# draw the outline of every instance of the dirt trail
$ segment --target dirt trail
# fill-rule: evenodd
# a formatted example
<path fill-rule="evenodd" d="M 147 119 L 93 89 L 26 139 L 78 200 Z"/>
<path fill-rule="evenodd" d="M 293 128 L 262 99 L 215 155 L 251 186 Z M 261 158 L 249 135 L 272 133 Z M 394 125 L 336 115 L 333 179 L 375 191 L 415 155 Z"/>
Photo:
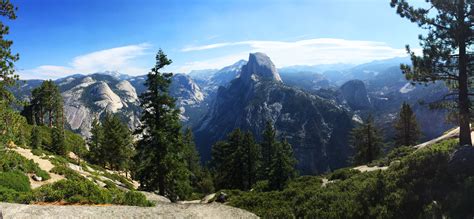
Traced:
<path fill-rule="evenodd" d="M 44 159 L 40 157 L 33 154 L 32 153 L 30 149 L 21 148 L 19 147 L 15 147 L 10 149 L 18 153 L 28 159 L 32 159 L 41 169 L 47 171 L 51 177 L 49 180 L 41 181 L 34 181 L 31 176 L 33 175 L 29 174 L 29 178 L 31 186 L 33 189 L 49 183 L 53 183 L 62 179 L 64 179 L 64 176 L 49 172 L 51 169 L 55 167 L 48 159 Z"/>

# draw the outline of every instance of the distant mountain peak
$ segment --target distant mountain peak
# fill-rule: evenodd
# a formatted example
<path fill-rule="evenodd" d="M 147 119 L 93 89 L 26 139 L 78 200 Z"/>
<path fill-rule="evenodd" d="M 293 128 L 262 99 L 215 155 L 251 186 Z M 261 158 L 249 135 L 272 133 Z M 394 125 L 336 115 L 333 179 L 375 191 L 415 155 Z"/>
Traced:
<path fill-rule="evenodd" d="M 95 74 L 104 75 L 108 75 L 113 77 L 117 79 L 124 80 L 130 79 L 131 77 L 130 75 L 122 73 L 118 71 L 111 71 L 107 70 L 107 71 L 93 73 L 89 75 L 93 75 Z"/>
<path fill-rule="evenodd" d="M 256 53 L 250 53 L 248 63 L 242 67 L 241 79 L 245 80 L 254 79 L 256 75 L 258 79 L 271 80 L 279 82 L 282 82 L 281 78 L 275 66 L 271 60 L 267 55 L 263 53 L 258 52 Z"/>

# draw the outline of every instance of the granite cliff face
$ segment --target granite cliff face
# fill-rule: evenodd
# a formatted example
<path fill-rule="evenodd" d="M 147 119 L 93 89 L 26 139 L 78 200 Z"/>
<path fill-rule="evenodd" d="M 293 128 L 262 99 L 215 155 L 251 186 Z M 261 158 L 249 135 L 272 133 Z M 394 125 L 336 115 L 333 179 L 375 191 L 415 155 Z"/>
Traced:
<path fill-rule="evenodd" d="M 359 80 L 352 80 L 343 84 L 340 88 L 342 96 L 348 105 L 354 110 L 367 110 L 371 108 L 371 103 L 364 82 L 363 82 Z"/>
<path fill-rule="evenodd" d="M 240 77 L 233 80 L 228 87 L 220 87 L 213 104 L 204 118 L 197 127 L 195 133 L 197 143 L 200 153 L 204 160 L 209 160 L 211 145 L 216 142 L 225 138 L 228 133 L 237 128 L 251 131 L 259 138 L 264 128 L 266 121 L 270 121 L 276 128 L 278 137 L 287 139 L 293 146 L 298 163 L 298 169 L 304 174 L 324 172 L 331 169 L 335 169 L 346 165 L 346 161 L 351 152 L 346 139 L 352 124 L 350 113 L 331 102 L 319 97 L 283 84 L 277 70 L 266 54 L 258 53 L 250 54 L 248 63 L 242 67 Z"/>
<path fill-rule="evenodd" d="M 140 106 L 139 94 L 145 91 L 146 87 L 144 85 L 147 76 L 138 76 L 134 77 L 116 72 L 105 72 L 88 75 L 76 75 L 70 76 L 56 80 L 55 82 L 59 87 L 64 100 L 65 117 L 68 127 L 72 130 L 81 134 L 86 138 L 90 136 L 91 125 L 94 118 L 102 118 L 107 112 L 112 113 L 118 113 L 132 130 L 140 125 L 140 115 L 141 111 Z M 195 122 L 201 118 L 207 108 L 202 105 L 205 96 L 191 78 L 182 74 L 175 74 L 170 87 L 170 94 L 177 99 L 177 106 L 181 111 L 181 119 L 185 125 Z M 13 91 L 19 99 L 27 100 L 31 90 L 41 85 L 42 80 L 31 80 L 23 82 L 22 88 Z"/>
<path fill-rule="evenodd" d="M 92 121 L 96 118 L 101 118 L 107 113 L 119 113 L 124 120 L 128 123 L 129 127 L 134 128 L 140 124 L 139 117 L 139 101 L 135 90 L 128 81 L 121 80 L 113 76 L 100 74 L 92 74 L 94 75 L 62 79 L 57 82 L 60 87 L 64 100 L 64 104 L 66 120 L 72 130 L 78 132 L 85 137 L 89 137 Z"/>

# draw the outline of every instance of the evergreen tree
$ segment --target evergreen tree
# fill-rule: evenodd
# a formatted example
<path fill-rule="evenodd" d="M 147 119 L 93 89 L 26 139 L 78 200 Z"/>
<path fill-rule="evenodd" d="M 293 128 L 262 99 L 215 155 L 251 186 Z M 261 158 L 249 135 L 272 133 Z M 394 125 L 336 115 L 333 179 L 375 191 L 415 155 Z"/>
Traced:
<path fill-rule="evenodd" d="M 210 166 L 214 174 L 214 184 L 217 189 L 225 188 L 229 188 L 228 185 L 228 180 L 231 176 L 232 170 L 230 159 L 231 159 L 233 153 L 233 149 L 230 144 L 226 141 L 220 141 L 215 143 L 212 147 L 211 154 L 212 158 L 211 159 Z"/>
<path fill-rule="evenodd" d="M 103 166 L 105 166 L 105 162 L 103 158 L 105 153 L 105 152 L 102 147 L 103 138 L 104 132 L 103 134 L 103 129 L 97 118 L 94 118 L 93 123 L 92 121 L 91 136 L 88 142 L 89 147 L 89 151 L 88 158 L 91 163 Z"/>
<path fill-rule="evenodd" d="M 288 181 L 288 180 L 293 179 L 296 175 L 295 167 L 296 163 L 296 159 L 294 157 L 292 147 L 286 140 L 278 143 L 275 146 L 274 156 L 273 156 L 271 161 L 269 175 L 268 179 L 270 188 L 276 190 L 282 190 Z"/>
<path fill-rule="evenodd" d="M 9 34 L 9 28 L 6 24 L 7 21 L 16 19 L 16 7 L 14 7 L 10 0 L 5 0 L 0 2 L 0 14 L 4 19 L 0 20 L 0 95 L 0 146 L 2 147 L 6 144 L 11 144 L 19 140 L 23 139 L 23 134 L 22 129 L 25 125 L 23 122 L 24 118 L 14 111 L 11 106 L 16 101 L 12 93 L 10 92 L 9 87 L 14 86 L 19 77 L 15 73 L 14 62 L 18 61 L 19 55 L 12 52 L 11 48 L 13 41 L 7 39 L 7 35 Z"/>
<path fill-rule="evenodd" d="M 270 170 L 273 154 L 275 150 L 278 143 L 276 139 L 276 132 L 272 124 L 268 121 L 267 120 L 265 131 L 264 129 L 263 135 L 263 139 L 261 143 L 261 150 L 262 160 L 261 171 L 260 176 L 263 178 L 268 178 L 268 175 Z"/>
<path fill-rule="evenodd" d="M 0 105 L 5 105 L 2 107 L 9 107 L 10 104 L 15 101 L 14 97 L 11 93 L 8 88 L 14 85 L 18 79 L 18 75 L 15 74 L 14 62 L 15 62 L 19 59 L 19 55 L 12 52 L 11 48 L 13 41 L 7 39 L 6 35 L 10 34 L 9 33 L 9 27 L 4 23 L 8 20 L 12 20 L 16 19 L 16 7 L 14 7 L 10 0 L 3 0 L 0 4 L 0 15 L 5 18 L 0 21 L 0 86 Z"/>
<path fill-rule="evenodd" d="M 473 93 L 469 90 L 472 86 L 472 72 L 473 68 L 472 61 L 474 57 L 472 50 L 474 39 L 474 17 L 473 4 L 471 0 L 458 0 L 454 1 L 432 0 L 426 0 L 430 5 L 426 8 L 416 8 L 411 5 L 405 0 L 391 0 L 391 6 L 396 8 L 396 12 L 402 17 L 408 19 L 422 28 L 428 31 L 426 36 L 419 36 L 421 46 L 423 50 L 422 56 L 416 56 L 407 44 L 407 50 L 411 57 L 412 62 L 412 66 L 406 65 L 401 65 L 401 68 L 406 76 L 406 78 L 415 82 L 426 83 L 442 80 L 446 82 L 453 91 L 447 97 L 458 97 L 454 99 L 446 98 L 446 100 L 454 102 L 457 108 L 458 121 L 460 129 L 459 141 L 461 145 L 472 145 L 471 139 L 470 122 L 470 107 L 471 103 L 469 96 Z"/>
<path fill-rule="evenodd" d="M 402 145 L 406 146 L 415 145 L 417 142 L 421 134 L 420 129 L 416 120 L 416 117 L 411 108 L 410 105 L 404 102 L 400 111 L 399 117 L 394 126 L 396 131 L 395 138 L 395 142 L 397 146 L 402 146 Z"/>
<path fill-rule="evenodd" d="M 137 142 L 136 171 L 135 176 L 140 182 L 142 189 L 153 191 L 158 189 L 160 195 L 166 195 L 173 201 L 178 198 L 184 198 L 190 190 L 189 181 L 189 173 L 184 155 L 183 137 L 181 131 L 181 127 L 179 119 L 179 111 L 175 107 L 175 100 L 170 96 L 168 92 L 172 77 L 172 73 L 160 73 L 161 69 L 172 63 L 160 49 L 156 56 L 156 64 L 147 75 L 147 79 L 145 85 L 149 89 L 140 96 L 143 112 L 141 120 L 143 125 L 137 130 L 137 134 L 141 134 L 141 139 Z"/>
<path fill-rule="evenodd" d="M 35 125 L 36 126 L 33 126 L 31 133 L 31 147 L 34 149 L 39 149 L 41 148 L 42 140 L 39 128 Z"/>
<path fill-rule="evenodd" d="M 51 130 L 52 142 L 51 146 L 51 150 L 57 154 L 60 155 L 64 156 L 67 155 L 67 150 L 65 142 L 64 130 L 56 127 L 53 127 Z"/>
<path fill-rule="evenodd" d="M 59 88 L 53 81 L 49 80 L 43 82 L 40 86 L 32 90 L 32 97 L 29 105 L 25 107 L 22 113 L 32 124 L 45 125 L 45 120 L 47 123 L 50 128 L 54 126 L 58 127 L 63 128 L 64 124 L 63 101 Z"/>
<path fill-rule="evenodd" d="M 249 190 L 254 185 L 257 180 L 261 159 L 259 146 L 255 141 L 253 135 L 249 132 L 241 132 L 239 128 L 229 134 L 226 142 L 219 142 L 213 145 L 211 167 L 215 170 L 216 178 L 215 176 L 216 183 L 215 183 L 218 188 L 223 188 Z"/>
<path fill-rule="evenodd" d="M 243 134 L 241 148 L 238 149 L 237 154 L 243 167 L 243 176 L 244 178 L 242 184 L 242 188 L 245 190 L 250 190 L 252 186 L 256 183 L 260 166 L 261 155 L 260 150 L 261 152 L 260 145 L 256 143 L 253 136 L 251 132 L 247 132 Z"/>
<path fill-rule="evenodd" d="M 193 137 L 193 134 L 190 128 L 187 128 L 184 133 L 184 143 L 183 141 L 185 148 L 185 159 L 187 163 L 187 168 L 189 169 L 190 173 L 190 177 L 191 183 L 193 188 L 197 188 L 199 182 L 202 175 L 202 169 L 200 165 L 200 160 L 198 152 L 197 152 Z"/>
<path fill-rule="evenodd" d="M 365 122 L 358 127 L 356 127 L 352 130 L 350 138 L 352 145 L 355 149 L 354 164 L 362 164 L 369 163 L 375 159 L 380 155 L 381 149 L 383 143 L 382 141 L 382 137 L 379 130 L 375 126 L 373 119 L 371 115 L 369 115 Z"/>
<path fill-rule="evenodd" d="M 126 124 L 124 124 L 116 114 L 107 114 L 104 120 L 102 130 L 103 128 L 103 135 L 102 142 L 98 145 L 100 145 L 100 150 L 102 153 L 102 158 L 109 166 L 113 170 L 125 171 L 128 170 L 129 161 L 133 155 L 132 140 L 131 132 L 130 131 Z"/>

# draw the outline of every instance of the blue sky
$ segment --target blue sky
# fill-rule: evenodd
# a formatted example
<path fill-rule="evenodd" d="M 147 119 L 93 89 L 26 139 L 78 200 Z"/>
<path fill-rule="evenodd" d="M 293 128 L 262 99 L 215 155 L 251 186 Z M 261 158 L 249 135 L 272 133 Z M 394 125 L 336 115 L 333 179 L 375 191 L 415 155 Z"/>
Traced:
<path fill-rule="evenodd" d="M 382 59 L 405 55 L 404 47 L 407 43 L 414 47 L 418 45 L 417 35 L 422 31 L 414 24 L 399 17 L 389 5 L 389 0 L 205 0 L 176 0 L 172 1 L 150 0 L 12 0 L 18 8 L 18 19 L 8 23 L 11 27 L 10 39 L 14 40 L 13 50 L 21 54 L 16 66 L 21 78 L 58 78 L 69 74 L 80 73 L 84 74 L 108 70 L 113 70 L 135 75 L 145 74 L 153 65 L 155 52 L 161 47 L 174 62 L 167 70 L 177 72 L 222 67 L 247 58 L 249 52 L 266 52 L 278 67 L 294 65 L 340 63 L 361 63 L 377 59 Z"/>

